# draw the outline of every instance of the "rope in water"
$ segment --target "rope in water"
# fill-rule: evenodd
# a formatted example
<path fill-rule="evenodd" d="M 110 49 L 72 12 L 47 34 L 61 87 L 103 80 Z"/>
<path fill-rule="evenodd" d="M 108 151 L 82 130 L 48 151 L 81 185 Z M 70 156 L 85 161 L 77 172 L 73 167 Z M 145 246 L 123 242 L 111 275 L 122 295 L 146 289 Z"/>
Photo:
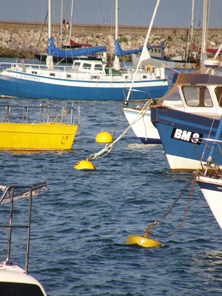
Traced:
<path fill-rule="evenodd" d="M 171 236 L 177 233 L 182 226 L 185 220 L 190 204 L 192 195 L 195 182 L 196 178 L 196 173 L 195 171 L 194 176 L 191 177 L 184 188 L 180 194 L 174 202 L 169 209 L 163 216 L 153 223 L 149 224 L 145 232 L 144 233 L 144 237 L 148 237 L 149 234 L 156 237 L 161 238 L 166 238 Z M 162 236 L 156 235 L 150 232 L 150 229 L 153 229 L 163 218 L 167 216 L 172 209 L 182 196 L 185 191 L 191 182 L 193 180 L 190 196 L 189 198 L 187 207 L 183 218 L 182 221 L 177 229 L 172 233 L 166 236 Z"/>
<path fill-rule="evenodd" d="M 152 101 L 152 99 L 151 99 L 146 102 L 141 110 L 138 115 L 126 129 L 117 139 L 110 144 L 109 145 L 107 144 L 103 149 L 96 153 L 90 155 L 87 159 L 89 162 L 89 160 L 93 160 L 101 158 L 105 156 L 110 153 L 112 149 L 114 144 L 118 142 L 127 132 L 132 126 L 134 124 L 140 119 L 141 115 L 142 112 L 149 106 Z M 143 116 L 146 114 L 144 113 L 142 116 Z M 106 153 L 104 156 L 103 154 L 106 152 Z"/>

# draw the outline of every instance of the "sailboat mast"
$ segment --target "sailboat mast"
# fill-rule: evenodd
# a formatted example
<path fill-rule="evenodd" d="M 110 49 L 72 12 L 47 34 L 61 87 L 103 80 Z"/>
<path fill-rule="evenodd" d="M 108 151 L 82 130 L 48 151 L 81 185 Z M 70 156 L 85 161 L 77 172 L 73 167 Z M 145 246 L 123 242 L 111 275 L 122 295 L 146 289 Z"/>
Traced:
<path fill-rule="evenodd" d="M 70 26 L 70 41 L 71 39 L 72 30 L 72 26 L 73 12 L 73 4 L 74 0 L 72 0 L 71 5 L 71 13 Z"/>
<path fill-rule="evenodd" d="M 48 0 L 48 38 L 51 38 L 52 36 L 52 5 L 51 0 Z"/>
<path fill-rule="evenodd" d="M 64 0 L 62 0 L 61 3 L 61 26 L 60 41 L 60 45 L 62 48 L 62 43 L 63 29 L 63 12 Z"/>
<path fill-rule="evenodd" d="M 118 39 L 118 10 L 119 12 L 118 0 L 116 0 L 115 13 L 116 17 L 115 22 L 115 39 Z"/>
<path fill-rule="evenodd" d="M 136 68 L 135 74 L 133 75 L 133 79 L 129 90 L 127 96 L 126 101 L 128 101 L 131 93 L 131 91 L 133 87 L 135 76 L 137 73 L 141 63 L 143 63 L 141 62 L 150 58 L 150 56 L 149 52 L 147 48 L 147 45 L 153 25 L 157 11 L 157 10 L 159 6 L 160 0 L 157 0 L 156 5 L 154 9 L 153 15 L 149 26 L 148 30 L 143 47 L 140 57 L 139 61 Z"/>
<path fill-rule="evenodd" d="M 191 32 L 190 43 L 192 43 L 193 39 L 193 31 L 194 27 L 193 29 L 194 19 L 194 0 L 192 0 L 192 7 L 191 22 Z"/>
<path fill-rule="evenodd" d="M 52 36 L 52 0 L 48 0 L 48 38 L 49 40 Z M 52 69 L 53 67 L 53 56 L 48 54 L 47 53 L 47 57 L 46 64 L 48 68 L 48 69 Z"/>
<path fill-rule="evenodd" d="M 116 0 L 115 3 L 115 40 L 118 40 L 118 15 L 119 9 L 118 0 Z M 120 64 L 119 59 L 115 54 L 114 65 L 114 69 L 119 70 L 120 70 Z"/>
<path fill-rule="evenodd" d="M 203 62 L 207 57 L 206 45 L 207 35 L 208 16 L 209 0 L 204 0 L 203 15 L 203 21 L 202 34 L 202 38 L 201 55 L 201 63 L 203 63 Z"/>

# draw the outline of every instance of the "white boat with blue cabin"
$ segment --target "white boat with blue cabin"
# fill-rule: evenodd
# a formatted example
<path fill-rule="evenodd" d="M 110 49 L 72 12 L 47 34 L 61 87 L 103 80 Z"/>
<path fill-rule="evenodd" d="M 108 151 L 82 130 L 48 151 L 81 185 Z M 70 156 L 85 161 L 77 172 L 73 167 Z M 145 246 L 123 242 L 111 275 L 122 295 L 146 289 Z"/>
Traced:
<path fill-rule="evenodd" d="M 53 56 L 49 49 L 46 65 L 34 64 L 28 64 L 16 63 L 4 65 L 0 63 L 0 67 L 7 67 L 0 74 L 0 95 L 36 99 L 61 99 L 84 100 L 112 100 L 119 101 L 124 100 L 123 89 L 130 89 L 133 80 L 134 88 L 143 92 L 137 92 L 136 99 L 147 98 L 147 92 L 153 97 L 160 97 L 164 95 L 168 89 L 168 82 L 165 75 L 165 69 L 161 67 L 156 67 L 152 74 L 144 69 L 139 69 L 135 76 L 135 69 L 130 67 L 123 70 L 119 68 L 118 57 L 115 57 L 114 68 L 110 67 L 107 62 L 90 60 L 75 60 L 72 66 L 59 66 L 53 65 Z M 52 42 L 51 25 L 51 0 L 48 0 L 48 18 L 49 22 L 48 29 L 48 34 L 50 43 Z M 117 4 L 118 9 L 118 0 L 116 0 Z"/>

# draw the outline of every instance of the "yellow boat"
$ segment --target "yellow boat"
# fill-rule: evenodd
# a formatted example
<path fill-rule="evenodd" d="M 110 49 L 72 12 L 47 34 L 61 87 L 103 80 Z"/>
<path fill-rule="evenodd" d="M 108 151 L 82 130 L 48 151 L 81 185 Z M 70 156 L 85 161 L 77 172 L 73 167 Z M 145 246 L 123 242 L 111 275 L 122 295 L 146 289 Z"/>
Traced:
<path fill-rule="evenodd" d="M 48 104 L 44 105 L 40 104 L 40 107 L 32 107 L 10 106 L 0 105 L 0 110 L 4 110 L 4 122 L 0 122 L 0 150 L 15 151 L 26 151 L 67 150 L 71 149 L 80 124 L 80 109 L 78 104 L 78 124 L 74 124 L 73 115 L 74 117 L 74 104 L 68 104 L 63 108 L 58 108 L 56 105 L 52 106 Z M 21 123 L 13 121 L 18 121 L 20 115 Z M 36 117 L 40 118 L 38 123 Z"/>

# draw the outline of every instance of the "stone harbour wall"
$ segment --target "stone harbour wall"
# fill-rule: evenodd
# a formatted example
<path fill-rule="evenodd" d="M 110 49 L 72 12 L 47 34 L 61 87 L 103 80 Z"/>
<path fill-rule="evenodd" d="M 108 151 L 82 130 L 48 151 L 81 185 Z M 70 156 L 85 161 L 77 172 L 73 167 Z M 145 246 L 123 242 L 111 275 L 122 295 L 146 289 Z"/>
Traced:
<path fill-rule="evenodd" d="M 0 57 L 29 58 L 33 58 L 35 51 L 42 53 L 47 51 L 48 39 L 47 24 L 39 23 L 7 22 L 0 20 Z M 107 52 L 109 57 L 112 58 L 115 52 L 115 30 L 114 26 L 103 25 L 75 25 L 72 26 L 72 40 L 79 43 L 87 43 L 93 46 L 107 46 Z M 184 54 L 186 48 L 189 48 L 190 44 L 189 41 L 187 44 L 187 37 L 190 33 L 190 29 L 185 27 L 153 27 L 151 33 L 149 40 L 149 45 L 160 44 L 162 41 L 167 40 L 165 52 L 166 56 L 172 57 Z M 119 42 L 122 49 L 127 50 L 139 48 L 143 46 L 148 27 L 141 27 L 119 26 Z M 218 48 L 222 41 L 222 28 L 208 28 L 207 47 L 212 48 Z M 61 42 L 61 29 L 60 24 L 53 24 L 52 30 L 52 34 L 54 38 L 55 45 L 59 47 Z M 194 43 L 201 48 L 201 38 L 202 32 L 201 28 L 194 28 Z M 63 28 L 62 42 L 65 46 L 69 44 L 69 30 Z"/>

